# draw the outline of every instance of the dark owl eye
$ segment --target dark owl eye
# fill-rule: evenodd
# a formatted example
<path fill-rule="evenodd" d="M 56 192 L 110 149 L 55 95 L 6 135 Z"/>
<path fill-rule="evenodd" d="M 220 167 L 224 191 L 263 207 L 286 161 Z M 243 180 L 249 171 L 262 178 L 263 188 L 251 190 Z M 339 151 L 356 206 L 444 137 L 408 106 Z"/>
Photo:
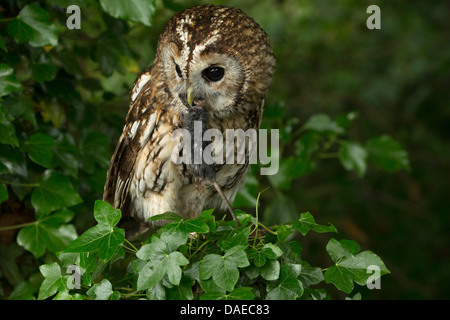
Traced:
<path fill-rule="evenodd" d="M 223 69 L 225 68 L 217 67 L 211 67 L 203 70 L 203 76 L 206 80 L 214 82 L 221 80 L 223 78 L 225 70 Z"/>
<path fill-rule="evenodd" d="M 175 67 L 177 75 L 181 78 L 182 78 L 182 72 L 179 66 L 176 64 L 176 67 Z"/>

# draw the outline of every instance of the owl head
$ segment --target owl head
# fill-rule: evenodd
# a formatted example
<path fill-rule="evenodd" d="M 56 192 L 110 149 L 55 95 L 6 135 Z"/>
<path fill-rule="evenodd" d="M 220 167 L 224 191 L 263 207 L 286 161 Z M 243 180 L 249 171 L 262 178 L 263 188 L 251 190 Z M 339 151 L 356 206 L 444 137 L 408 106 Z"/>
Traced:
<path fill-rule="evenodd" d="M 191 7 L 173 16 L 159 38 L 154 64 L 159 70 L 176 103 L 186 108 L 194 105 L 206 108 L 211 116 L 221 118 L 247 112 L 249 108 L 260 108 L 262 102 L 267 91 L 275 68 L 275 59 L 266 33 L 254 20 L 238 9 L 230 7 L 211 5 Z"/>

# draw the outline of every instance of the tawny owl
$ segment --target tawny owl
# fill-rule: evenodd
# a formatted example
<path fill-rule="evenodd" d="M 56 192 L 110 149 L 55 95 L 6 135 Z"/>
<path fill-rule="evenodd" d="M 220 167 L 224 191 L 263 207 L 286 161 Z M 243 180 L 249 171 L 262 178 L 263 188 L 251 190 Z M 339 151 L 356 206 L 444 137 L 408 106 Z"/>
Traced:
<path fill-rule="evenodd" d="M 248 159 L 243 163 L 227 163 L 197 168 L 185 163 L 177 164 L 171 160 L 171 155 L 178 142 L 172 135 L 176 129 L 189 127 L 195 119 L 202 121 L 204 127 L 217 129 L 224 133 L 226 129 L 258 129 L 260 125 L 265 99 L 275 68 L 275 59 L 267 35 L 255 21 L 238 9 L 224 6 L 206 5 L 187 9 L 174 15 L 160 36 L 153 65 L 140 74 L 132 88 L 129 108 L 122 134 L 118 142 L 110 164 L 104 191 L 104 200 L 121 209 L 123 217 L 121 224 L 127 231 L 127 236 L 151 227 L 148 217 L 170 211 L 186 218 L 198 216 L 204 209 L 211 208 L 226 209 L 225 204 L 212 183 L 202 183 L 202 175 L 214 181 L 223 191 L 223 195 L 231 202 L 244 182 L 249 165 Z"/>

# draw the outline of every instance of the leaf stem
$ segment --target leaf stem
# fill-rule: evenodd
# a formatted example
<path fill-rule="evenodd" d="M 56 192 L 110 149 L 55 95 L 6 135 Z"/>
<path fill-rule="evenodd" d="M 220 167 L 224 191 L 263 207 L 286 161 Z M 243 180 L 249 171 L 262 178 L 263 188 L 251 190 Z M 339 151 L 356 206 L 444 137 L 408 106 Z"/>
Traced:
<path fill-rule="evenodd" d="M 258 194 L 256 202 L 256 209 L 255 207 L 256 217 L 257 223 L 253 232 L 255 235 L 254 241 L 253 243 L 253 247 L 255 247 L 256 243 L 258 227 L 259 223 L 260 225 L 259 218 L 259 201 L 261 194 L 270 188 L 271 187 L 267 187 L 260 192 Z"/>
<path fill-rule="evenodd" d="M 200 252 L 200 248 L 201 249 L 207 244 L 211 241 L 209 240 L 206 241 L 199 246 L 190 256 L 194 256 L 199 250 Z"/>
<path fill-rule="evenodd" d="M 278 235 L 278 232 L 276 232 L 272 230 L 260 222 L 258 220 L 258 225 L 259 225 L 264 229 L 270 233 L 274 235 Z"/>
<path fill-rule="evenodd" d="M 26 183 L 16 182 L 12 181 L 0 180 L 0 183 L 11 185 L 27 187 L 38 187 L 39 185 L 39 183 Z"/>
<path fill-rule="evenodd" d="M 30 222 L 16 225 L 1 227 L 0 226 L 0 231 L 12 230 L 15 229 L 22 228 L 28 226 L 33 225 L 37 222 L 36 221 L 32 221 L 34 222 Z"/>
<path fill-rule="evenodd" d="M 130 245 L 133 250 L 130 250 L 135 252 L 139 251 L 129 240 L 125 238 L 124 242 L 125 241 L 128 245 Z"/>

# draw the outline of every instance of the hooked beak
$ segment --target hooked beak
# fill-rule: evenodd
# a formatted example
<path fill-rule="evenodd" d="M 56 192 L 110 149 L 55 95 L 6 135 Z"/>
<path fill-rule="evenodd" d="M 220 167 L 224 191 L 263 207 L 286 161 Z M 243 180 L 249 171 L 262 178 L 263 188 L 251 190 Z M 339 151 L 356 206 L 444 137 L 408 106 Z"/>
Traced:
<path fill-rule="evenodd" d="M 187 94 L 187 101 L 190 107 L 192 107 L 195 99 L 195 95 L 190 87 L 189 89 L 188 87 Z"/>

